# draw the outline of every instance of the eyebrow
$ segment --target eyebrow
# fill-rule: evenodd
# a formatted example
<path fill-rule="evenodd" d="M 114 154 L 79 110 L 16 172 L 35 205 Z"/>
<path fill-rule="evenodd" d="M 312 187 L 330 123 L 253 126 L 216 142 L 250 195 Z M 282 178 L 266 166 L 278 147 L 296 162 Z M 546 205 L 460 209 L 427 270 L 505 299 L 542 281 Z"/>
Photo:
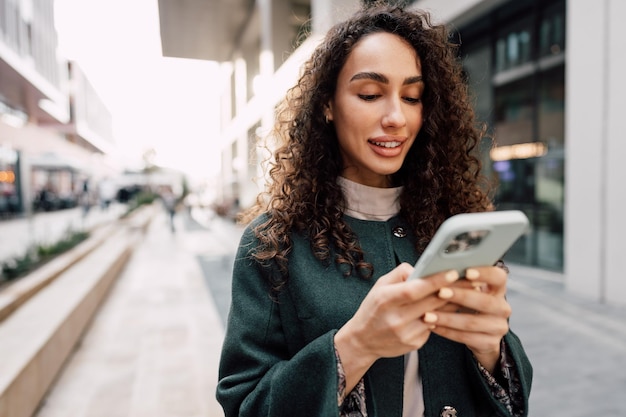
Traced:
<path fill-rule="evenodd" d="M 350 82 L 358 80 L 367 79 L 386 84 L 389 84 L 389 79 L 382 74 L 374 72 L 359 72 L 353 76 L 350 80 Z M 420 74 L 420 76 L 414 76 L 408 77 L 403 81 L 403 85 L 407 85 L 416 83 L 423 82 L 423 78 Z"/>

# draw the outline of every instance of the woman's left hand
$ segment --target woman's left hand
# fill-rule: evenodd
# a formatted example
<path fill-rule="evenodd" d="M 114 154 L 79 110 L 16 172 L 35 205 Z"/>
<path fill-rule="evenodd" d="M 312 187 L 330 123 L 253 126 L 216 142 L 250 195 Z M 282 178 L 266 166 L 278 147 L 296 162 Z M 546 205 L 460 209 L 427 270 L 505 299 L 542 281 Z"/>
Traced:
<path fill-rule="evenodd" d="M 508 319 L 511 314 L 511 308 L 505 297 L 506 292 L 507 272 L 500 267 L 482 267 L 467 269 L 466 274 L 466 279 L 457 281 L 454 285 L 440 290 L 439 297 L 448 300 L 448 304 L 440 309 L 429 313 L 424 316 L 424 321 L 432 326 L 432 332 L 449 339 L 466 345 L 473 353 L 477 359 L 489 372 L 493 372 L 498 362 L 500 355 L 501 338 L 509 331 Z"/>

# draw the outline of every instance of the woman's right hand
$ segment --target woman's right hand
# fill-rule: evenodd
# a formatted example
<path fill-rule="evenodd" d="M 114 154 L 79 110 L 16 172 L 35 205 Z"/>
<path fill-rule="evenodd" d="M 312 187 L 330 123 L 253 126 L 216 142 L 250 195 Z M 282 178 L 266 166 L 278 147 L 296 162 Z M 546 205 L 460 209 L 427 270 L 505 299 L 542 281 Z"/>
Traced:
<path fill-rule="evenodd" d="M 346 375 L 346 391 L 349 392 L 358 382 L 375 361 L 382 357 L 396 357 L 420 348 L 426 343 L 430 334 L 430 325 L 421 320 L 425 313 L 435 311 L 448 302 L 437 296 L 438 291 L 456 281 L 459 277 L 455 270 L 432 275 L 427 279 L 406 281 L 414 267 L 404 262 L 378 280 L 363 301 L 355 314 L 335 335 L 334 342 Z"/>

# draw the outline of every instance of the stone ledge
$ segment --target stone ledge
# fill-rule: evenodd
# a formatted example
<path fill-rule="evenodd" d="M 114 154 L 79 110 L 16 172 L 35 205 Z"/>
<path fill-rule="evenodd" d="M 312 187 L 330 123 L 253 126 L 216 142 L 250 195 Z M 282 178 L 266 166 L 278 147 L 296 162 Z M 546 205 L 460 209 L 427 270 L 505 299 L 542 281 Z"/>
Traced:
<path fill-rule="evenodd" d="M 128 225 L 130 228 L 145 232 L 151 220 L 154 208 L 150 206 L 146 206 L 139 209 L 129 217 L 107 225 L 95 228 L 92 232 L 92 236 L 72 249 L 56 257 L 33 272 L 4 288 L 0 295 L 0 323 L 39 291 L 48 285 L 71 267 L 90 253 L 113 233 L 118 226 L 116 223 Z"/>
<path fill-rule="evenodd" d="M 135 216 L 131 224 L 123 222 L 85 253 L 79 251 L 74 254 L 77 258 L 53 279 L 48 280 L 46 285 L 41 286 L 19 305 L 0 325 L 0 417 L 31 417 L 80 339 L 100 305 L 131 255 L 134 248 L 151 219 L 154 209 L 149 208 L 138 213 L 145 222 L 139 222 Z"/>
<path fill-rule="evenodd" d="M 4 320 L 30 298 L 61 275 L 64 272 L 91 252 L 109 236 L 114 229 L 110 225 L 104 228 L 94 231 L 92 236 L 72 249 L 56 257 L 31 273 L 5 288 L 0 295 L 0 323 Z"/>

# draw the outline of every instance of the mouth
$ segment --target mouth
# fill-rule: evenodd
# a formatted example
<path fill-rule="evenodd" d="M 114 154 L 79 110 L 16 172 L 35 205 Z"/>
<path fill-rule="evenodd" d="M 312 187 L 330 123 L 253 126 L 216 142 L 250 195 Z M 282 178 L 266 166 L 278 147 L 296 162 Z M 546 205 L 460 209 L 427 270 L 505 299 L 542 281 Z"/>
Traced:
<path fill-rule="evenodd" d="M 368 139 L 368 144 L 375 154 L 381 157 L 388 158 L 394 158 L 402 154 L 407 138 L 403 136 L 384 135 Z"/>
<path fill-rule="evenodd" d="M 379 147 L 388 148 L 394 148 L 398 147 L 402 145 L 402 142 L 398 141 L 384 141 L 368 140 L 369 143 Z"/>

